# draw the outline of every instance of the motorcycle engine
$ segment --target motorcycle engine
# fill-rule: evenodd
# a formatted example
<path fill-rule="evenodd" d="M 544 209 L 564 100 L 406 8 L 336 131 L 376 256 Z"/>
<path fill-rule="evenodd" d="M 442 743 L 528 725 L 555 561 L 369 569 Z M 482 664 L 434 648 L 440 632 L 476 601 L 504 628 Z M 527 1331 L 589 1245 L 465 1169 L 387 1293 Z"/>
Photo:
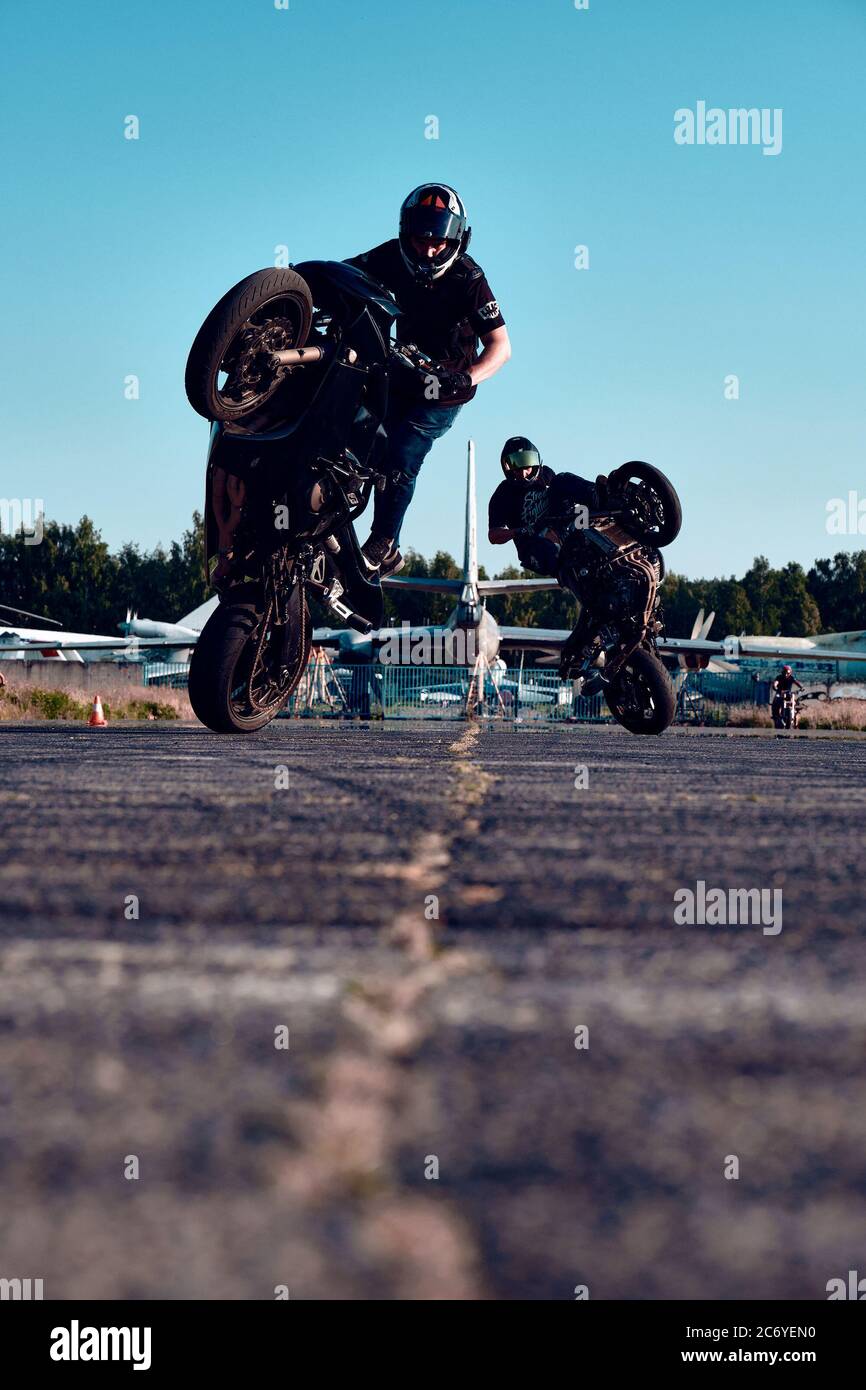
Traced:
<path fill-rule="evenodd" d="M 574 533 L 563 547 L 559 578 L 577 597 L 585 610 L 595 613 L 598 618 L 619 624 L 640 623 L 650 606 L 654 610 L 658 605 L 657 588 L 660 572 L 657 553 L 635 544 L 633 539 L 609 527 L 606 533 L 592 528 Z"/>
<path fill-rule="evenodd" d="M 569 585 L 582 604 L 599 615 L 614 619 L 627 617 L 643 610 L 647 588 L 646 576 L 641 569 L 626 563 L 612 563 L 607 557 L 590 554 L 583 557 L 583 562 L 572 566 Z"/>

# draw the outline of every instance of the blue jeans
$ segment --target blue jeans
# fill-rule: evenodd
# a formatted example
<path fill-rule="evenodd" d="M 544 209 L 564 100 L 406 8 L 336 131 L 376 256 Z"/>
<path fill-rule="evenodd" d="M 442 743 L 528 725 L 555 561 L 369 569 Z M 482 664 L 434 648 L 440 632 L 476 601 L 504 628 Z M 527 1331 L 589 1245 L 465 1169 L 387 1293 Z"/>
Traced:
<path fill-rule="evenodd" d="M 436 440 L 447 432 L 457 418 L 462 405 L 446 407 L 422 402 L 413 402 L 407 405 L 399 401 L 389 412 L 385 424 L 388 437 L 388 456 L 385 470 L 388 480 L 383 491 L 376 493 L 372 531 L 376 536 L 391 537 L 398 544 L 403 520 L 414 493 L 418 472 Z"/>

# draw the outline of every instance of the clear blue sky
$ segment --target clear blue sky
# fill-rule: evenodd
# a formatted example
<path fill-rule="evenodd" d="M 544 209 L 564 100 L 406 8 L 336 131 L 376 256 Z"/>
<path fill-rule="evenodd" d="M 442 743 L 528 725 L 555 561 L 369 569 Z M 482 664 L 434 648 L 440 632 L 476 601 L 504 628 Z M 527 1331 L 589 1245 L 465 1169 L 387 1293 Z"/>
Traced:
<path fill-rule="evenodd" d="M 202 318 L 226 289 L 288 243 L 292 260 L 349 256 L 393 235 L 401 197 L 426 178 L 444 179 L 462 191 L 474 225 L 473 252 L 485 267 L 513 335 L 514 359 L 478 396 L 425 465 L 403 538 L 418 549 L 462 551 L 465 438 L 477 439 L 482 505 L 499 479 L 498 448 L 511 432 L 532 435 L 552 466 L 596 474 L 632 457 L 650 459 L 670 474 L 682 494 L 686 522 L 669 564 L 693 576 L 741 572 L 760 551 L 776 565 L 866 545 L 866 538 L 826 535 L 826 500 L 866 486 L 864 459 L 864 0 L 591 0 L 587 12 L 564 0 L 291 0 L 287 12 L 264 0 L 149 0 L 137 5 L 88 0 L 74 5 L 5 5 L 0 27 L 3 169 L 0 495 L 44 498 L 47 515 L 72 522 L 87 511 L 113 546 L 129 538 L 148 546 L 178 537 L 201 498 L 207 426 L 187 406 L 182 385 L 186 353 Z M 697 104 L 783 109 L 783 152 L 773 158 L 756 147 L 675 145 L 674 111 Z M 484 544 L 482 559 L 498 569 L 511 555 Z M 575 245 L 589 245 L 590 270 L 573 269 Z M 126 115 L 140 117 L 141 139 L 122 138 Z M 141 399 L 124 400 L 126 375 L 140 376 Z M 739 375 L 740 400 L 724 400 L 724 378 Z M 439 117 L 439 141 L 424 139 L 426 116 Z"/>

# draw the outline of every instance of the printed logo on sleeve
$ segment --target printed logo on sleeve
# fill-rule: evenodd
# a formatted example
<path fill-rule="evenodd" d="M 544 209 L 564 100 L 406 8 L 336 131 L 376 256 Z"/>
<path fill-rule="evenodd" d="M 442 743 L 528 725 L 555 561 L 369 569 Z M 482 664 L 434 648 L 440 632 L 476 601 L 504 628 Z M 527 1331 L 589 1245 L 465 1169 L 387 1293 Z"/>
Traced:
<path fill-rule="evenodd" d="M 483 320 L 492 320 L 500 316 L 500 311 L 498 303 L 495 299 L 478 309 L 478 316 Z"/>

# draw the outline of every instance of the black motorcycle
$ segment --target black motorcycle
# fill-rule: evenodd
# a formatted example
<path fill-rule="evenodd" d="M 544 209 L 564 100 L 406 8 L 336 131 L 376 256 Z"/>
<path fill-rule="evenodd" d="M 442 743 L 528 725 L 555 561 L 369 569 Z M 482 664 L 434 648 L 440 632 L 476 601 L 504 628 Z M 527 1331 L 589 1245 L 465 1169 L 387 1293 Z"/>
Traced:
<path fill-rule="evenodd" d="M 770 709 L 775 729 L 794 729 L 799 728 L 801 707 L 811 701 L 827 702 L 829 698 L 827 691 L 812 691 L 804 692 L 793 688 L 777 692 Z"/>
<path fill-rule="evenodd" d="M 186 391 L 194 410 L 213 422 L 208 453 L 205 503 L 206 577 L 218 589 L 220 601 L 194 649 L 189 676 L 189 699 L 198 718 L 216 732 L 250 732 L 262 728 L 285 706 L 305 671 L 313 637 L 308 596 L 321 600 L 341 623 L 366 633 L 383 623 L 383 599 L 378 577 L 365 564 L 352 523 L 366 508 L 374 487 L 383 485 L 389 377 L 398 349 L 388 339 L 399 308 L 387 289 L 346 263 L 310 261 L 293 268 L 261 270 L 241 281 L 216 305 L 197 334 L 187 362 Z M 220 546 L 220 525 L 233 505 L 239 518 L 228 545 Z M 405 347 L 399 363 L 420 371 L 421 365 Z"/>
<path fill-rule="evenodd" d="M 568 473 L 559 475 L 551 486 L 545 511 L 535 527 L 560 544 L 556 578 L 581 604 L 578 622 L 561 653 L 560 676 L 579 682 L 579 693 L 588 696 L 602 691 L 614 719 L 635 734 L 661 734 L 672 722 L 676 708 L 676 692 L 655 647 L 663 631 L 659 587 L 665 571 L 660 549 L 674 541 L 681 527 L 681 508 L 677 494 L 667 478 L 650 464 L 633 460 L 596 482 L 596 504 L 591 508 L 573 502 Z"/>
<path fill-rule="evenodd" d="M 786 729 L 797 728 L 799 724 L 799 704 L 797 692 L 792 688 L 787 690 L 778 692 L 772 704 L 771 712 L 775 729 Z"/>

